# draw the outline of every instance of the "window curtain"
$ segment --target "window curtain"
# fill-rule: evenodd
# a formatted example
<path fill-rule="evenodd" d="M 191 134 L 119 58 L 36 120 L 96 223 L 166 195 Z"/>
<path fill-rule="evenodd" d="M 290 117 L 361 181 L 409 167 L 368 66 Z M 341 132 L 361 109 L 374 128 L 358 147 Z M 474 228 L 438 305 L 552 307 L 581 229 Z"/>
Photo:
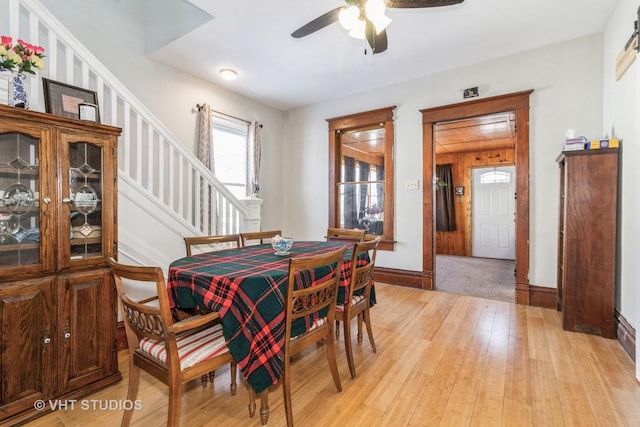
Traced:
<path fill-rule="evenodd" d="M 198 159 L 210 169 L 212 169 L 211 155 L 212 147 L 212 122 L 210 105 L 204 103 L 198 111 L 199 126 L 198 135 L 198 140 L 197 155 Z"/>
<path fill-rule="evenodd" d="M 358 219 L 362 219 L 365 215 L 365 211 L 367 207 L 367 198 L 369 185 L 368 182 L 370 180 L 369 173 L 370 175 L 370 164 L 365 162 L 359 161 L 359 181 L 368 183 L 360 184 L 360 193 L 359 202 Z"/>
<path fill-rule="evenodd" d="M 198 136 L 197 157 L 203 164 L 215 174 L 213 158 L 212 120 L 210 104 L 203 104 L 198 111 Z M 212 190 L 208 184 L 205 186 L 204 178 L 200 177 L 199 182 L 199 201 L 200 207 L 199 211 L 200 225 L 200 230 L 206 234 L 217 234 L 217 213 L 216 200 L 212 196 Z M 205 209 L 205 206 L 210 206 L 210 209 Z"/>
<path fill-rule="evenodd" d="M 257 198 L 260 189 L 259 180 L 261 157 L 261 126 L 256 121 L 252 121 L 249 126 L 248 130 L 247 169 L 247 182 L 246 193 L 247 197 L 252 197 Z"/>
<path fill-rule="evenodd" d="M 456 231 L 454 203 L 454 193 L 452 173 L 452 164 L 444 164 L 442 165 L 436 165 L 436 231 Z"/>
<path fill-rule="evenodd" d="M 357 228 L 356 188 L 353 183 L 355 180 L 355 159 L 352 157 L 344 156 L 344 175 L 343 179 L 344 191 L 344 210 L 343 214 L 344 218 L 344 228 Z"/>

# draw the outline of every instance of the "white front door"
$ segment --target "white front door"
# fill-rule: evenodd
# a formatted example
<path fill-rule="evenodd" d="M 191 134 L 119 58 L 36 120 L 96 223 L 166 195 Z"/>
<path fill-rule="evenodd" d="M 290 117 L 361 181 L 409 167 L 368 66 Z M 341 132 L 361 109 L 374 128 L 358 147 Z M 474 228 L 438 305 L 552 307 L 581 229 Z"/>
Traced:
<path fill-rule="evenodd" d="M 515 166 L 504 166 L 506 167 L 477 168 L 473 169 L 472 178 L 472 255 L 478 257 L 506 259 L 515 259 Z"/>

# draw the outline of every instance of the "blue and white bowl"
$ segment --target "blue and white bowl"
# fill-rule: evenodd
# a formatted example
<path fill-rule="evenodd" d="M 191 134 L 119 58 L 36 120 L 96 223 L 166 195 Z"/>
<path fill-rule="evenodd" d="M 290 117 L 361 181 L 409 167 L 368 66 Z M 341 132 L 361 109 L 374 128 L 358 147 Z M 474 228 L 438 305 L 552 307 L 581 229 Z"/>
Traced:
<path fill-rule="evenodd" d="M 278 236 L 272 237 L 271 244 L 275 251 L 275 255 L 288 255 L 294 241 L 293 238 Z"/>

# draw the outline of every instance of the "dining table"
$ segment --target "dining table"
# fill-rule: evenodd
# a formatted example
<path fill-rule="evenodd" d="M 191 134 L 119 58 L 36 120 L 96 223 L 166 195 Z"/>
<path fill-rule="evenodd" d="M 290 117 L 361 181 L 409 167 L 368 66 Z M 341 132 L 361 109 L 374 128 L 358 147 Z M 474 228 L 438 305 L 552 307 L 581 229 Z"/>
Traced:
<path fill-rule="evenodd" d="M 271 386 L 277 383 L 283 372 L 283 364 L 285 324 L 285 302 L 290 258 L 318 255 L 346 247 L 341 269 L 338 293 L 338 304 L 344 304 L 350 280 L 353 243 L 325 241 L 300 241 L 295 243 L 286 255 L 277 255 L 271 245 L 265 244 L 207 252 L 181 258 L 170 263 L 167 285 L 171 309 L 194 313 L 219 311 L 223 332 L 229 349 L 245 380 L 255 393 L 265 392 Z M 314 319 L 307 319 L 302 323 L 293 326 L 292 336 L 303 333 Z M 360 266 L 368 262 L 367 257 L 361 257 L 356 261 Z M 372 290 L 371 303 L 375 304 L 375 294 Z"/>

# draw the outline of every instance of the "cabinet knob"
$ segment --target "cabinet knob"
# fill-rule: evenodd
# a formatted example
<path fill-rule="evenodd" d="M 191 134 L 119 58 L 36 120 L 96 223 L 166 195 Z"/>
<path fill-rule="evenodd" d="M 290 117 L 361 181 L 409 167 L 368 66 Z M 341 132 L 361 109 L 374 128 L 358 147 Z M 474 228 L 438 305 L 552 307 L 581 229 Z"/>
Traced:
<path fill-rule="evenodd" d="M 51 199 L 49 197 L 45 197 L 44 199 L 43 197 L 43 201 L 45 204 L 49 204 L 51 201 Z"/>
<path fill-rule="evenodd" d="M 42 352 L 45 353 L 47 348 L 51 341 L 49 327 L 45 328 L 42 343 L 43 343 L 42 348 Z"/>
<path fill-rule="evenodd" d="M 65 346 L 68 341 L 71 335 L 70 333 L 70 329 L 69 320 L 66 320 L 65 325 L 63 332 L 63 339 Z"/>
<path fill-rule="evenodd" d="M 64 198 L 63 197 L 62 202 L 67 204 L 71 202 L 71 199 L 69 198 Z"/>

